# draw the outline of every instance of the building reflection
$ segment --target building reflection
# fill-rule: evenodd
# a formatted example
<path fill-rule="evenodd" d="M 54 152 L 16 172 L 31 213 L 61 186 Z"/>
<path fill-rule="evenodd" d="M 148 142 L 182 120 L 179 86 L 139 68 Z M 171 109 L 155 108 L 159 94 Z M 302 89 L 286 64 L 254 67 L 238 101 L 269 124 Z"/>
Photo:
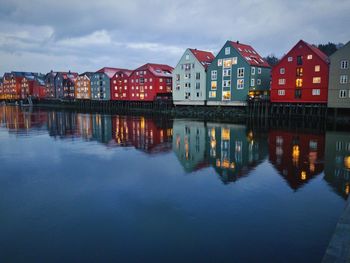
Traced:
<path fill-rule="evenodd" d="M 46 114 L 48 114 L 48 120 L 47 125 L 49 133 L 49 135 L 53 137 L 57 137 L 62 139 L 67 138 L 74 138 L 78 137 L 76 133 L 77 123 L 76 115 L 78 115 L 74 112 L 58 111 L 50 111 Z"/>
<path fill-rule="evenodd" d="M 212 166 L 223 182 L 227 183 L 235 181 L 239 178 L 249 174 L 249 172 L 266 158 L 268 149 L 266 136 L 262 132 L 259 137 L 243 125 L 222 124 L 198 122 L 186 120 L 175 120 L 174 123 L 173 149 L 179 160 L 186 172 L 192 172 L 201 169 L 205 167 Z"/>
<path fill-rule="evenodd" d="M 350 134 L 347 132 L 336 132 L 332 131 L 326 133 L 326 143 L 325 160 L 326 162 L 324 179 L 332 186 L 334 190 L 344 198 L 346 198 L 349 196 L 350 186 Z"/>
<path fill-rule="evenodd" d="M 96 141 L 101 143 L 106 144 L 111 140 L 112 136 L 112 122 L 111 117 L 110 115 L 100 114 L 93 114 L 92 117 L 92 139 Z"/>
<path fill-rule="evenodd" d="M 159 119 L 154 119 L 142 117 L 116 115 L 112 117 L 112 140 L 109 145 L 112 146 L 117 146 L 134 147 L 139 150 L 143 151 L 150 154 L 155 154 L 157 153 L 171 151 L 171 145 L 173 129 L 172 128 L 172 121 L 166 121 Z"/>
<path fill-rule="evenodd" d="M 324 134 L 299 133 L 281 130 L 273 130 L 269 132 L 269 159 L 279 173 L 287 182 L 292 189 L 296 190 L 316 176 L 323 172 L 324 166 L 324 151 L 325 139 Z"/>
<path fill-rule="evenodd" d="M 206 128 L 204 122 L 200 122 L 184 120 L 174 120 L 173 131 L 174 134 L 173 139 L 173 150 L 176 154 L 181 164 L 184 168 L 186 172 L 192 172 L 200 169 L 205 167 L 209 165 L 209 161 L 207 157 L 206 144 Z"/>

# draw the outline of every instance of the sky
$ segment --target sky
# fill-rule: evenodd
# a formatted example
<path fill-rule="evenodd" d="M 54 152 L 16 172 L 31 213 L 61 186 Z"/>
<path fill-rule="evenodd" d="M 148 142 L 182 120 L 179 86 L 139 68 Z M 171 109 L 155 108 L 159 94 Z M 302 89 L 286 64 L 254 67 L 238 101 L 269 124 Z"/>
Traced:
<path fill-rule="evenodd" d="M 279 57 L 286 53 L 298 40 L 302 39 L 312 44 L 327 43 L 347 43 L 350 39 L 350 0 L 344 0 L 244 0 L 123 0 L 87 0 L 83 1 L 73 0 L 0 0 L 0 74 L 10 71 L 28 71 L 45 73 L 51 71 L 75 71 L 80 73 L 86 71 L 95 71 L 105 66 L 134 69 L 148 62 L 166 64 L 175 66 L 187 47 L 212 51 L 216 55 L 227 40 L 239 41 L 252 46 L 263 56 L 273 54 Z"/>

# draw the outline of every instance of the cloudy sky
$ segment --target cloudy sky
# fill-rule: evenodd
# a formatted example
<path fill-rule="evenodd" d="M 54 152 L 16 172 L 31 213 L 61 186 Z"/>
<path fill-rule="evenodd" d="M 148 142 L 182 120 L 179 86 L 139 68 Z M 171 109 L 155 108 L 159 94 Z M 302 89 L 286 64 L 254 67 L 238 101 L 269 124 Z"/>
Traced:
<path fill-rule="evenodd" d="M 148 62 L 164 63 L 175 66 L 179 58 L 187 47 L 209 50 L 217 53 L 226 40 L 238 40 L 243 43 L 250 44 L 262 55 L 274 54 L 280 56 L 289 50 L 300 38 L 310 43 L 325 43 L 329 41 L 337 43 L 345 43 L 350 40 L 350 0 L 306 0 L 302 1 L 278 0 L 120 0 L 87 0 L 83 1 L 73 0 L 0 0 L 0 74 L 13 70 L 46 72 L 52 70 L 94 71 L 104 66 L 134 68 Z"/>

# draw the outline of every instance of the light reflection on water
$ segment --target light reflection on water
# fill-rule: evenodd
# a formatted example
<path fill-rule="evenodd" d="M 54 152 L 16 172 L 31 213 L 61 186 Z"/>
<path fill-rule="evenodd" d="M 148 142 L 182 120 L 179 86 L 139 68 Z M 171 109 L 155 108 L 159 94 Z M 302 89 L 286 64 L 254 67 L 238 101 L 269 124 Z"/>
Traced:
<path fill-rule="evenodd" d="M 309 262 L 317 262 L 321 260 L 349 193 L 350 149 L 350 133 L 333 131 L 291 131 L 287 129 L 253 129 L 241 124 L 216 123 L 181 119 L 152 118 L 136 116 L 93 114 L 37 109 L 32 110 L 1 106 L 0 111 L 0 196 L 0 257 L 2 262 L 31 261 L 110 261 L 145 262 L 149 261 L 184 262 L 263 262 Z"/>

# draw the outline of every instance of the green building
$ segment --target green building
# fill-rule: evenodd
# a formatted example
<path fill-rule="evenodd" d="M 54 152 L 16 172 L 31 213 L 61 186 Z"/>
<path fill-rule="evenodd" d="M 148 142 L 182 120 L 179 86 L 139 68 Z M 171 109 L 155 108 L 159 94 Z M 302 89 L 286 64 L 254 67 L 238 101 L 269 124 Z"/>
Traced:
<path fill-rule="evenodd" d="M 209 66 L 207 72 L 207 105 L 218 106 L 220 105 L 225 106 L 245 106 L 248 98 L 261 98 L 269 96 L 270 88 L 270 73 L 271 69 L 268 63 L 250 46 L 238 42 L 227 41 L 214 60 Z"/>

